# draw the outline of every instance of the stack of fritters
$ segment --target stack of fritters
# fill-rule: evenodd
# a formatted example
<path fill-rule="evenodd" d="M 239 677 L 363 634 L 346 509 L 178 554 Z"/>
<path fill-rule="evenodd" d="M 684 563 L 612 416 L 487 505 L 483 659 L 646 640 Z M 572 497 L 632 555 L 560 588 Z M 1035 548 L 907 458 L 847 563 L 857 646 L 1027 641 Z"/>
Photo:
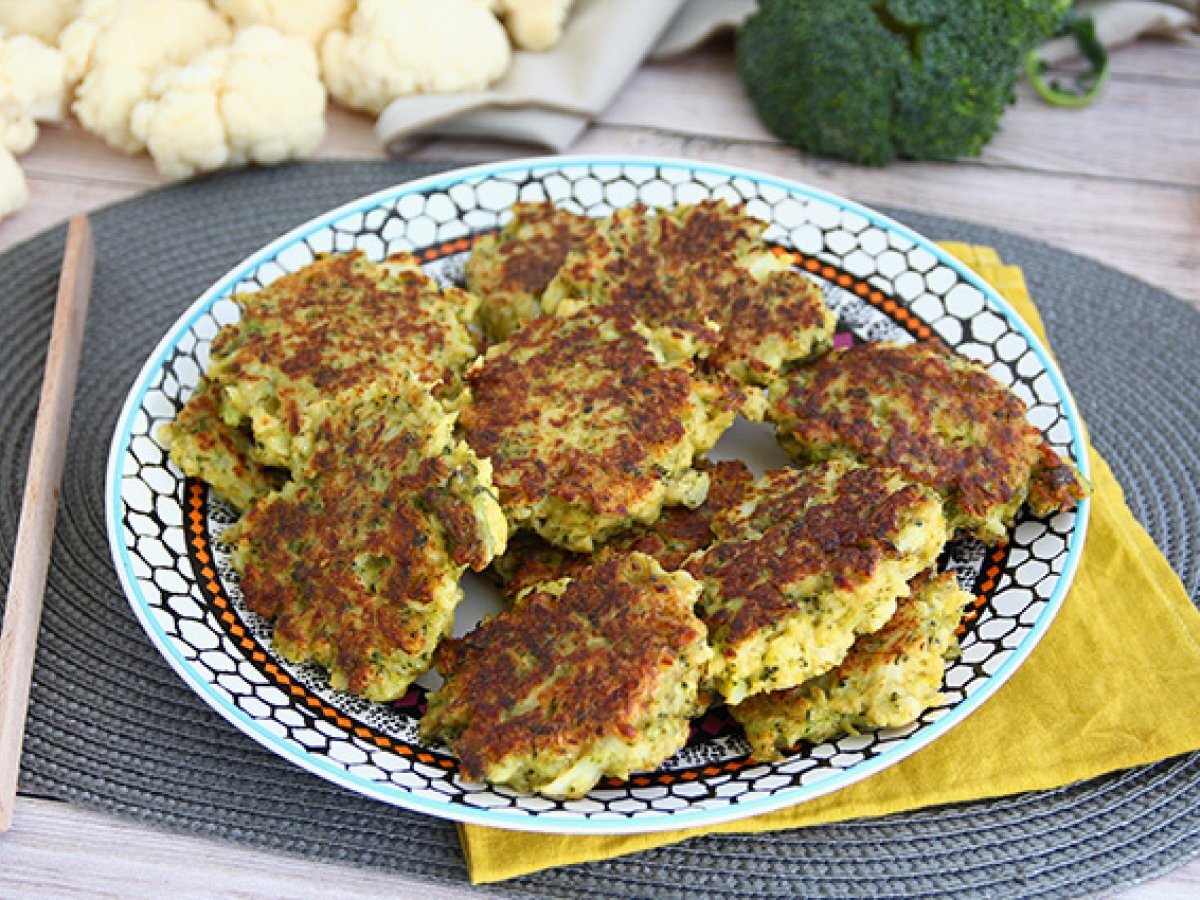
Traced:
<path fill-rule="evenodd" d="M 542 203 L 519 203 L 505 228 L 476 242 L 465 276 L 480 298 L 430 281 L 408 255 L 372 264 L 359 253 L 325 258 L 239 301 L 243 318 L 217 335 L 207 376 L 165 435 L 183 471 L 206 480 L 246 514 L 230 534 L 248 606 L 275 621 L 275 645 L 287 658 L 326 666 L 333 685 L 376 700 L 395 698 L 435 660 L 446 682 L 430 697 L 421 735 L 452 745 L 465 776 L 562 797 L 580 797 L 600 779 L 657 766 L 685 743 L 689 718 L 719 696 L 744 726 L 756 757 L 770 760 L 797 743 L 908 723 L 936 702 L 967 594 L 932 568 L 956 528 L 992 542 L 1002 540 L 1023 502 L 1041 515 L 1072 506 L 1087 490 L 1079 475 L 1026 419 L 1024 404 L 977 365 L 936 344 L 869 344 L 827 354 L 834 321 L 816 286 L 763 244 L 765 224 L 722 202 L 707 202 L 668 210 L 627 209 L 593 220 Z M 761 418 L 765 385 L 780 443 L 804 468 L 773 470 L 756 480 L 741 462 L 708 463 L 703 457 L 739 413 Z M 462 573 L 492 563 L 511 607 L 462 638 L 448 641 Z M 477 317 L 492 345 L 480 358 L 470 328 Z"/>
<path fill-rule="evenodd" d="M 461 374 L 478 353 L 468 326 L 477 312 L 478 300 L 457 288 L 443 289 L 421 271 L 414 257 L 399 253 L 378 264 L 357 253 L 322 257 L 297 272 L 282 276 L 263 289 L 235 297 L 242 313 L 238 322 L 222 329 L 213 341 L 205 389 L 196 393 L 175 424 L 164 431 L 173 459 L 186 474 L 210 482 L 242 509 L 272 481 L 257 474 L 254 467 L 291 468 L 305 449 L 295 443 L 303 438 L 312 406 L 341 391 L 364 387 L 388 372 L 409 371 L 452 407 L 461 391 Z M 219 436 L 210 439 L 187 420 L 212 422 Z"/>
<path fill-rule="evenodd" d="M 457 582 L 465 567 L 483 569 L 504 547 L 507 531 L 490 479 L 491 466 L 453 438 L 454 415 L 446 409 L 459 403 L 462 371 L 478 354 L 469 327 L 479 302 L 462 290 L 440 288 L 409 255 L 395 255 L 378 264 L 357 253 L 324 257 L 256 292 L 237 296 L 242 318 L 216 335 L 207 374 L 174 422 L 162 430 L 173 459 L 187 475 L 202 478 L 246 515 L 224 539 L 236 543 L 235 561 L 249 608 L 275 621 L 275 648 L 293 662 L 314 661 L 330 669 L 331 684 L 379 700 L 400 696 L 415 677 L 428 669 L 436 643 L 451 629 L 454 608 L 463 596 Z"/>
<path fill-rule="evenodd" d="M 431 698 L 420 726 L 423 738 L 448 742 L 460 758 L 462 776 L 561 797 L 582 797 L 602 776 L 627 777 L 631 772 L 653 769 L 686 743 L 690 718 L 704 710 L 699 697 L 711 651 L 705 641 L 705 627 L 692 611 L 700 586 L 685 572 L 666 573 L 653 559 L 637 552 L 601 560 L 569 577 L 542 584 L 522 595 L 511 607 L 462 638 L 446 641 L 438 651 L 437 666 L 447 681 Z"/>
<path fill-rule="evenodd" d="M 504 555 L 494 560 L 492 567 L 506 597 L 514 598 L 531 586 L 565 577 L 573 577 L 600 559 L 635 551 L 650 555 L 667 571 L 680 569 L 691 554 L 708 547 L 713 542 L 712 521 L 718 513 L 739 503 L 755 477 L 741 461 L 701 462 L 695 468 L 709 477 L 709 487 L 704 503 L 694 508 L 681 506 L 665 508 L 655 523 L 636 525 L 618 534 L 589 554 L 563 550 L 528 532 L 517 533 L 510 542 Z"/>
<path fill-rule="evenodd" d="M 925 710 L 942 701 L 940 690 L 944 677 L 946 659 L 957 650 L 956 629 L 971 595 L 960 589 L 954 573 L 934 574 L 929 570 L 912 581 L 910 595 L 898 602 L 896 612 L 880 631 L 860 636 L 840 663 L 830 671 L 788 690 L 755 695 L 732 709 L 734 717 L 743 725 L 756 759 L 771 760 L 803 740 L 816 744 L 847 733 L 852 734 L 875 728 L 903 726 L 913 721 Z"/>
<path fill-rule="evenodd" d="M 422 385 L 402 371 L 363 387 L 354 386 L 312 407 L 305 456 L 297 461 L 295 481 L 259 500 L 224 539 L 233 544 L 247 606 L 275 622 L 274 647 L 290 661 L 314 661 L 329 670 L 332 685 L 377 701 L 399 698 L 414 679 L 428 669 L 437 643 L 451 632 L 454 610 L 464 595 L 458 583 L 465 568 L 481 570 L 505 547 L 506 524 L 490 483 L 490 465 L 452 437 L 453 419 Z"/>
<path fill-rule="evenodd" d="M 813 364 L 796 369 L 771 389 L 768 418 L 776 424 L 781 446 L 801 464 L 836 458 L 896 469 L 912 480 L 932 487 L 943 498 L 951 530 L 962 529 L 991 544 L 1004 539 L 1018 510 L 1027 500 L 1037 516 L 1069 508 L 1086 494 L 1086 486 L 1073 466 L 1061 458 L 1027 419 L 1024 403 L 979 365 L 934 342 L 910 344 L 868 343 L 832 352 Z"/>
<path fill-rule="evenodd" d="M 689 560 L 685 567 L 705 588 L 698 610 L 710 630 L 710 641 L 716 652 L 711 675 L 714 686 L 729 704 L 737 704 L 750 695 L 791 687 L 829 670 L 843 659 L 857 635 L 879 630 L 894 613 L 897 600 L 908 593 L 907 582 L 936 561 L 948 537 L 940 503 L 931 489 L 906 482 L 893 472 L 834 462 L 802 469 L 782 469 L 766 473 L 737 507 L 718 515 L 712 525 L 718 541 Z"/>
<path fill-rule="evenodd" d="M 656 332 L 622 311 L 588 308 L 564 317 L 542 317 L 514 333 L 508 341 L 494 346 L 466 374 L 471 396 L 460 415 L 464 437 L 477 453 L 491 459 L 500 496 L 511 527 L 531 529 L 550 542 L 572 551 L 591 551 L 598 542 L 637 523 L 654 522 L 664 506 L 698 506 L 706 495 L 708 477 L 691 466 L 695 457 L 710 448 L 732 422 L 743 397 L 731 386 L 698 379 L 689 360 L 672 357 Z"/>

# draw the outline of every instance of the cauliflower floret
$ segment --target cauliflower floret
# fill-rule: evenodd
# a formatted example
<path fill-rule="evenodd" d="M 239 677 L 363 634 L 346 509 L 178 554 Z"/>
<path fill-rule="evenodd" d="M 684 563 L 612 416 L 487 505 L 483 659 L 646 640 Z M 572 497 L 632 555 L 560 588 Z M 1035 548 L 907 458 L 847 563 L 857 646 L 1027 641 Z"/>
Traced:
<path fill-rule="evenodd" d="M 0 114 L 0 146 L 7 152 L 15 154 L 23 154 L 31 150 L 38 136 L 38 130 L 34 121 L 26 116 L 16 117 Z"/>
<path fill-rule="evenodd" d="M 502 17 L 514 44 L 521 49 L 539 51 L 551 48 L 560 40 L 565 22 L 574 0 L 494 0 L 493 7 L 498 15 Z"/>
<path fill-rule="evenodd" d="M 314 50 L 302 38 L 284 35 L 269 26 L 254 26 L 238 33 L 231 45 L 206 51 L 185 66 L 164 70 L 153 81 L 150 98 L 137 104 L 131 116 L 131 130 L 139 142 L 144 142 L 162 175 L 177 179 L 203 172 L 252 162 L 267 165 L 312 155 L 321 141 L 325 130 L 325 95 Z"/>
<path fill-rule="evenodd" d="M 9 35 L 24 34 L 35 36 L 47 44 L 56 44 L 61 31 L 78 13 L 81 0 L 0 0 L 0 30 Z"/>
<path fill-rule="evenodd" d="M 6 216 L 24 206 L 28 199 L 28 188 L 22 171 L 14 155 L 4 147 L 0 147 L 0 217 Z"/>
<path fill-rule="evenodd" d="M 154 75 L 163 68 L 185 64 L 209 47 L 229 43 L 230 29 L 224 19 L 202 0 L 86 0 L 80 17 L 65 28 L 59 41 L 67 62 L 67 75 L 73 82 L 81 79 L 72 108 L 82 125 L 116 148 L 133 154 L 143 149 L 144 143 L 130 131 L 130 113 L 136 104 L 147 97 Z"/>
<path fill-rule="evenodd" d="M 360 0 L 347 31 L 331 31 L 322 44 L 322 66 L 331 95 L 346 105 L 379 114 L 395 97 L 415 93 L 481 90 L 505 72 L 512 56 L 504 29 L 485 4 L 468 0 Z"/>
<path fill-rule="evenodd" d="M 11 153 L 22 154 L 32 148 L 37 136 L 36 121 L 62 121 L 66 96 L 66 81 L 63 55 L 58 50 L 29 35 L 17 35 L 10 38 L 0 39 L 0 141 Z"/>
<path fill-rule="evenodd" d="M 354 4 L 353 0 L 213 0 L 215 7 L 232 21 L 236 28 L 243 28 L 255 25 L 270 25 L 282 33 L 303 38 L 316 48 L 328 32 L 335 29 L 344 29 Z"/>

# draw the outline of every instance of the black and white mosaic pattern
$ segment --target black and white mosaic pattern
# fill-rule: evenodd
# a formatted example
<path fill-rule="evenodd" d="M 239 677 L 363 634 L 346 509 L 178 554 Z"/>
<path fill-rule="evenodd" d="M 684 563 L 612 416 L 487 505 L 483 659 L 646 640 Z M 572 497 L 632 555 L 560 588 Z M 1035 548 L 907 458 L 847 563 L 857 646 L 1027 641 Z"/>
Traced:
<path fill-rule="evenodd" d="M 1058 609 L 1081 547 L 1087 507 L 1046 520 L 1024 517 L 1014 527 L 1008 547 L 997 553 L 971 540 L 954 542 L 943 561 L 981 600 L 961 639 L 962 655 L 947 672 L 944 703 L 911 726 L 800 748 L 778 764 L 750 764 L 742 736 L 717 711 L 696 724 L 689 745 L 657 772 L 602 785 L 582 800 L 564 802 L 463 782 L 445 749 L 421 746 L 415 733 L 424 698 L 419 686 L 398 704 L 375 704 L 332 690 L 320 670 L 289 664 L 270 651 L 271 627 L 246 609 L 218 535 L 232 520 L 231 510 L 199 484 L 184 482 L 154 435 L 185 401 L 208 363 L 208 346 L 221 326 L 237 319 L 231 293 L 255 289 L 312 261 L 317 253 L 361 248 L 375 259 L 397 251 L 416 252 L 439 280 L 458 282 L 472 236 L 498 227 L 513 201 L 546 199 L 597 216 L 638 201 L 661 207 L 713 198 L 745 203 L 749 212 L 772 223 L 767 238 L 798 253 L 803 269 L 823 283 L 844 340 L 908 340 L 931 333 L 985 365 L 1029 405 L 1029 418 L 1086 471 L 1077 416 L 1050 358 L 998 297 L 937 247 L 877 215 L 833 197 L 761 176 L 703 164 L 562 160 L 499 165 L 440 176 L 368 197 L 303 226 L 247 260 L 198 301 L 161 344 L 137 381 L 118 425 L 109 469 L 109 531 L 117 566 L 135 611 L 168 660 L 210 704 L 246 733 L 285 757 L 353 790 L 406 807 L 460 820 L 506 827 L 595 833 L 689 827 L 750 815 L 817 796 L 876 771 L 931 741 L 981 703 L 1025 657 Z"/>

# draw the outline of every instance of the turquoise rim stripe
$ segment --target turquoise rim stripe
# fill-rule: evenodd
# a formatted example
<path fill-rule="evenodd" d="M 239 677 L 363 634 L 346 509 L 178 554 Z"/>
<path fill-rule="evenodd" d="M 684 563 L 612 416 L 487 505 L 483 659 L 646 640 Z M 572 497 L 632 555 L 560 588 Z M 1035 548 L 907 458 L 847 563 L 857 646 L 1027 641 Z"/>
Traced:
<path fill-rule="evenodd" d="M 582 166 L 643 166 L 747 179 L 853 212 L 877 226 L 898 233 L 926 251 L 977 289 L 1033 349 L 1058 394 L 1071 432 L 1071 453 L 1083 476 L 1091 478 L 1090 464 L 1077 406 L 1054 361 L 1039 338 L 1003 297 L 967 266 L 929 240 L 888 217 L 839 196 L 766 174 L 715 163 L 623 155 L 619 156 L 540 157 L 458 169 L 397 185 L 349 202 L 304 223 L 240 262 L 194 302 L 157 346 L 135 380 L 119 418 L 109 454 L 106 483 L 108 533 L 115 566 L 135 614 L 168 663 L 199 696 L 240 731 L 296 765 L 355 792 L 411 810 L 471 824 L 538 832 L 592 834 L 638 833 L 705 826 L 761 814 L 822 796 L 875 774 L 932 742 L 971 714 L 1005 682 L 1039 642 L 1060 609 L 1078 567 L 1086 537 L 1091 501 L 1087 498 L 1079 504 L 1065 562 L 1048 601 L 1030 630 L 997 671 L 966 699 L 932 723 L 876 757 L 808 786 L 790 788 L 757 800 L 729 804 L 716 810 L 694 809 L 672 814 L 638 814 L 633 818 L 568 818 L 569 812 L 547 817 L 431 800 L 392 785 L 367 780 L 264 729 L 196 671 L 159 624 L 139 586 L 121 528 L 121 471 L 131 443 L 134 417 L 142 407 L 153 375 L 160 369 L 181 337 L 215 304 L 251 272 L 280 253 L 342 219 L 409 195 L 510 173 Z"/>

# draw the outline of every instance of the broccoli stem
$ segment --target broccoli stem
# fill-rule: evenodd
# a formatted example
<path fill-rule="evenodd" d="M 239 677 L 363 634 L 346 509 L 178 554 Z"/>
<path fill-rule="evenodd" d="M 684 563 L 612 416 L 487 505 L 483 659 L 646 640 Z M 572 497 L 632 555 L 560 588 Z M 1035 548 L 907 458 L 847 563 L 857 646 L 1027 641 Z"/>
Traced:
<path fill-rule="evenodd" d="M 1047 65 L 1039 59 L 1035 50 L 1030 50 L 1025 57 L 1025 70 L 1039 96 L 1050 104 L 1068 108 L 1081 108 L 1090 105 L 1099 94 L 1110 76 L 1110 64 L 1107 50 L 1096 34 L 1094 21 L 1091 15 L 1072 10 L 1066 16 L 1057 36 L 1071 36 L 1088 63 L 1089 69 L 1074 76 L 1072 82 L 1066 83 L 1056 78 L 1046 79 Z"/>

